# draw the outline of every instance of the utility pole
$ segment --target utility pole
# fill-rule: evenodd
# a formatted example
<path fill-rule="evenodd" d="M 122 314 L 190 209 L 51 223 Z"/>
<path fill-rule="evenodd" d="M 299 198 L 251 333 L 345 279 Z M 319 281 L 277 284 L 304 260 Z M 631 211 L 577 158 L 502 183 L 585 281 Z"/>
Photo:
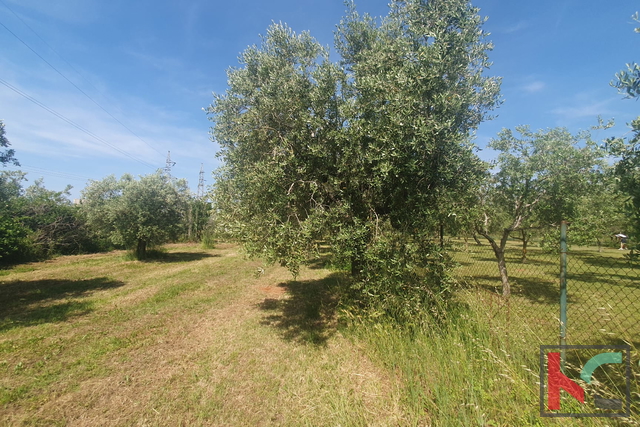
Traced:
<path fill-rule="evenodd" d="M 171 161 L 170 152 L 169 150 L 166 161 L 166 164 L 164 170 L 167 175 L 170 180 L 171 178 L 171 169 L 174 165 L 175 167 L 176 162 Z"/>

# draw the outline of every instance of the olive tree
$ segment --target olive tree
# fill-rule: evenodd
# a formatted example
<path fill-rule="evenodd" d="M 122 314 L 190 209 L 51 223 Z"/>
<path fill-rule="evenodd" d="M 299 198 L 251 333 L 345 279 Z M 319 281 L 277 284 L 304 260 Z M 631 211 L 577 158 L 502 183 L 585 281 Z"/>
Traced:
<path fill-rule="evenodd" d="M 469 136 L 498 100 L 499 80 L 483 76 L 490 44 L 486 42 L 477 10 L 463 0 L 393 1 L 389 15 L 379 23 L 371 17 L 358 15 L 353 4 L 336 32 L 336 49 L 343 59 L 338 63 L 330 62 L 327 50 L 307 33 L 296 34 L 284 24 L 271 25 L 259 46 L 252 46 L 240 56 L 240 67 L 228 71 L 228 91 L 216 95 L 208 111 L 213 122 L 212 136 L 220 145 L 224 166 L 218 173 L 214 191 L 216 224 L 242 241 L 249 253 L 282 263 L 296 273 L 301 262 L 312 254 L 319 239 L 329 243 L 337 264 L 348 266 L 359 286 L 369 286 L 364 293 L 384 295 L 386 289 L 397 286 L 397 293 L 419 293 L 438 283 L 442 274 L 429 275 L 440 267 L 440 259 L 428 238 L 437 224 L 446 200 L 452 199 L 451 194 L 470 192 L 485 169 L 469 145 Z"/>
<path fill-rule="evenodd" d="M 526 126 L 516 127 L 519 137 L 511 130 L 505 129 L 499 133 L 498 137 L 489 143 L 489 147 L 499 152 L 495 167 L 497 171 L 489 177 L 480 197 L 481 215 L 476 227 L 478 233 L 487 239 L 495 254 L 501 278 L 504 296 L 510 296 L 510 287 L 505 257 L 505 248 L 512 233 L 525 231 L 553 224 L 559 225 L 562 220 L 567 220 L 576 215 L 576 210 L 584 195 L 588 193 L 601 171 L 603 152 L 590 139 L 588 134 L 572 135 L 564 127 L 533 132 Z"/>
<path fill-rule="evenodd" d="M 629 139 L 616 138 L 609 141 L 608 146 L 613 155 L 619 158 L 615 166 L 615 172 L 619 181 L 618 188 L 629 197 L 626 204 L 627 214 L 631 221 L 634 229 L 634 247 L 636 247 L 640 238 L 640 115 L 629 124 L 633 134 Z M 638 99 L 640 95 L 640 66 L 636 63 L 629 63 L 626 70 L 621 70 L 611 84 L 628 98 Z M 639 23 L 640 19 L 637 12 L 633 17 Z M 635 31 L 640 34 L 640 27 L 636 27 Z"/>
<path fill-rule="evenodd" d="M 165 174 L 158 173 L 141 177 L 137 179 L 130 175 L 124 175 L 118 180 L 112 175 L 100 181 L 92 181 L 82 192 L 82 207 L 86 215 L 89 226 L 99 235 L 107 238 L 113 243 L 133 250 L 137 259 L 145 259 L 147 247 L 164 243 L 176 238 L 183 231 L 186 205 L 187 188 L 184 182 L 170 180 Z"/>

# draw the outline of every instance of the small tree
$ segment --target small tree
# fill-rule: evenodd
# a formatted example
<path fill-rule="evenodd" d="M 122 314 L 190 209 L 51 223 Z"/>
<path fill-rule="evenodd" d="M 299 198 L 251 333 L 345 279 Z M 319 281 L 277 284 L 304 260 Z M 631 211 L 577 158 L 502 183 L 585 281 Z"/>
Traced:
<path fill-rule="evenodd" d="M 175 182 L 160 173 L 144 176 L 137 180 L 131 175 L 125 175 L 119 180 L 110 176 L 101 181 L 93 181 L 82 191 L 82 207 L 86 213 L 89 226 L 114 243 L 133 250 L 137 259 L 145 259 L 148 248 L 177 238 L 184 229 L 187 190 L 184 181 Z"/>
<path fill-rule="evenodd" d="M 572 243 L 583 245 L 597 245 L 599 251 L 602 251 L 602 247 L 613 238 L 615 234 L 622 232 L 628 232 L 628 221 L 624 214 L 625 196 L 618 190 L 611 167 L 606 172 L 599 176 L 600 179 L 594 181 L 590 187 L 588 193 L 581 196 L 573 216 L 570 220 L 570 234 Z"/>
<path fill-rule="evenodd" d="M 525 231 L 524 240 L 528 230 L 551 224 L 558 224 L 563 220 L 571 218 L 574 214 L 581 195 L 587 194 L 595 176 L 599 173 L 602 154 L 587 134 L 573 136 L 567 130 L 559 128 L 536 132 L 531 132 L 528 127 L 522 126 L 515 129 L 522 136 L 518 139 L 512 131 L 506 129 L 499 133 L 498 138 L 491 141 L 488 146 L 498 151 L 497 172 L 490 177 L 481 196 L 482 213 L 476 227 L 477 232 L 488 240 L 496 257 L 503 287 L 503 296 L 510 296 L 510 287 L 505 257 L 506 244 L 512 233 Z"/>

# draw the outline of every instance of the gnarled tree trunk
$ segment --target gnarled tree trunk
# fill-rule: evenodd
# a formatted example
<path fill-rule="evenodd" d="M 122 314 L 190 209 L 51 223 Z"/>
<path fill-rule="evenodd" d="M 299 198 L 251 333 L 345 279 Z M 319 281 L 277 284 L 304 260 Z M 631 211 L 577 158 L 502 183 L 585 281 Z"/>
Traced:
<path fill-rule="evenodd" d="M 499 245 L 488 233 L 481 230 L 477 230 L 479 234 L 486 238 L 489 242 L 493 250 L 497 260 L 503 291 L 503 297 L 510 297 L 510 286 L 505 257 L 505 249 L 507 240 L 511 231 L 510 229 L 504 229 L 502 238 Z"/>

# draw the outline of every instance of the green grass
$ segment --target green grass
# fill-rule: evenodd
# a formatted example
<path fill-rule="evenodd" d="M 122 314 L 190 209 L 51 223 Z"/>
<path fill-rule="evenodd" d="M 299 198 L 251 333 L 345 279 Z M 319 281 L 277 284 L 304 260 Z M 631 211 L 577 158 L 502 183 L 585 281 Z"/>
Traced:
<path fill-rule="evenodd" d="M 459 291 L 446 321 L 411 332 L 381 319 L 375 322 L 343 313 L 339 298 L 348 278 L 341 273 L 320 268 L 304 268 L 295 282 L 286 270 L 243 259 L 234 245 L 218 244 L 214 250 L 191 245 L 172 245 L 145 262 L 126 260 L 124 252 L 60 258 L 5 270 L 0 278 L 0 419 L 4 425 L 256 425 L 433 426 L 596 425 L 638 424 L 636 406 L 631 420 L 589 419 L 544 419 L 539 417 L 538 388 L 538 345 L 554 343 L 557 335 L 556 266 L 532 249 L 529 264 L 511 268 L 515 293 L 507 305 L 494 291 L 497 281 L 495 261 L 472 246 L 455 254 L 460 266 L 458 277 L 475 277 L 473 286 Z M 619 263 L 615 273 L 625 277 L 635 272 Z M 634 387 L 637 392 L 637 352 L 634 348 Z M 595 264 L 588 250 L 578 262 Z M 585 286 L 607 281 L 603 277 L 583 281 Z M 612 251 L 606 255 L 621 263 L 621 255 Z M 583 306 L 591 300 L 583 295 L 578 299 Z"/>
<path fill-rule="evenodd" d="M 567 344 L 583 345 L 592 344 L 608 344 L 625 340 L 640 345 L 640 264 L 630 264 L 624 257 L 624 252 L 605 247 L 600 253 L 596 247 L 574 247 L 568 251 L 567 278 L 568 310 L 567 315 Z M 512 317 L 526 317 L 538 337 L 545 343 L 556 344 L 559 336 L 560 264 L 559 254 L 549 254 L 534 246 L 528 248 L 526 263 L 521 262 L 521 248 L 516 240 L 507 245 L 506 259 L 512 290 L 512 296 L 509 307 Z M 495 257 L 489 245 L 479 246 L 472 243 L 465 245 L 463 241 L 453 240 L 454 259 L 460 266 L 456 270 L 457 277 L 489 292 L 502 293 Z"/>
<path fill-rule="evenodd" d="M 521 262 L 521 246 L 513 240 L 507 247 L 507 265 L 512 286 L 512 297 L 506 302 L 498 295 L 501 291 L 497 265 L 490 248 L 453 240 L 454 258 L 460 265 L 456 272 L 459 278 L 473 285 L 470 290 L 458 293 L 461 300 L 473 308 L 472 312 L 481 317 L 476 323 L 488 327 L 495 342 L 494 350 L 501 349 L 511 355 L 504 360 L 517 360 L 532 371 L 539 372 L 537 359 L 531 357 L 533 349 L 541 345 L 559 345 L 560 317 L 559 296 L 559 254 L 547 254 L 535 246 L 528 249 L 526 263 Z M 572 246 L 568 252 L 567 271 L 568 308 L 567 313 L 567 345 L 614 345 L 627 344 L 631 345 L 632 377 L 631 385 L 633 418 L 626 421 L 636 425 L 638 421 L 640 390 L 640 374 L 638 368 L 640 341 L 640 267 L 628 262 L 622 250 Z M 574 379 L 579 375 L 579 368 L 587 359 L 573 361 L 579 366 L 572 370 Z M 610 390 L 611 396 L 621 396 L 614 390 Z M 618 380 L 623 377 L 618 372 Z"/>

